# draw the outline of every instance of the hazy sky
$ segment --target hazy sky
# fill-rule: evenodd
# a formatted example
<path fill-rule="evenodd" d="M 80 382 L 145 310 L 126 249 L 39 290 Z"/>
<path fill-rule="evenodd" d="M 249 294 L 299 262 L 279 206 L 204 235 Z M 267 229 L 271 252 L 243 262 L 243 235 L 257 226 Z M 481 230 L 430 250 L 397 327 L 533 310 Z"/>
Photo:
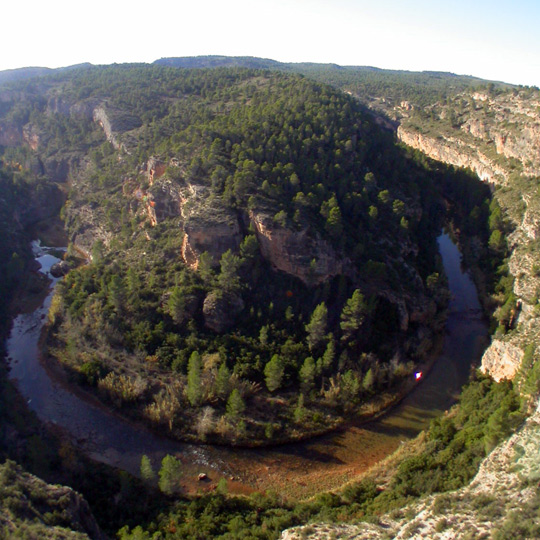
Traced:
<path fill-rule="evenodd" d="M 28 66 L 58 67 L 83 62 L 102 64 L 129 62 L 150 62 L 161 57 L 204 55 L 208 54 L 256 56 L 283 61 L 331 62 L 343 65 L 367 65 L 392 69 L 448 71 L 518 84 L 540 86 L 540 0 L 327 0 L 152 0 L 93 0 L 89 2 L 74 0 L 8 0 L 2 8 L 2 28 L 0 32 L 0 70 Z"/>

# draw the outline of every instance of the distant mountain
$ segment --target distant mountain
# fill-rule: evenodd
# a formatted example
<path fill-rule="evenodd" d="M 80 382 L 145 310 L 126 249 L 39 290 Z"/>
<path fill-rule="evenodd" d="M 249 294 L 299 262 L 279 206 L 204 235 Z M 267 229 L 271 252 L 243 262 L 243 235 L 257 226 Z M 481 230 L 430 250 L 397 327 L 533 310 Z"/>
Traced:
<path fill-rule="evenodd" d="M 93 65 L 89 63 L 83 63 L 60 68 L 34 67 L 27 67 L 0 71 L 0 85 L 7 83 L 48 75 L 56 71 L 63 71 L 87 67 L 91 67 Z"/>
<path fill-rule="evenodd" d="M 43 67 L 27 67 L 23 68 L 13 69 L 2 71 L 0 71 L 0 85 L 9 82 L 17 81 L 45 75 L 50 74 L 53 70 L 49 68 Z"/>
<path fill-rule="evenodd" d="M 387 114 L 402 101 L 406 100 L 417 106 L 426 106 L 450 95 L 454 95 L 470 88 L 480 87 L 490 84 L 500 88 L 509 88 L 513 85 L 492 81 L 488 81 L 467 75 L 459 75 L 447 72 L 429 71 L 420 72 L 382 69 L 370 66 L 342 66 L 335 64 L 327 64 L 306 62 L 298 63 L 284 63 L 273 60 L 251 57 L 205 56 L 179 57 L 163 58 L 154 62 L 155 64 L 181 68 L 199 68 L 240 67 L 256 69 L 267 69 L 298 73 L 352 94 L 370 107 L 380 110 Z"/>
<path fill-rule="evenodd" d="M 182 68 L 203 68 L 226 67 L 241 67 L 253 69 L 283 69 L 284 64 L 275 60 L 252 57 L 232 57 L 216 55 L 208 56 L 186 57 L 174 57 L 162 58 L 152 63 L 163 66 Z"/>

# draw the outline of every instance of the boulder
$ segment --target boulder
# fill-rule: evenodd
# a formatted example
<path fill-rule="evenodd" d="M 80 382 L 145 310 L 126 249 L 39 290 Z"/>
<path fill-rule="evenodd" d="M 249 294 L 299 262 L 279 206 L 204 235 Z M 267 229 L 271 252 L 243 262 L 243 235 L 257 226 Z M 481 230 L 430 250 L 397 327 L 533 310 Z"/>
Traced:
<path fill-rule="evenodd" d="M 212 291 L 206 297 L 203 304 L 203 311 L 206 327 L 218 333 L 224 332 L 235 324 L 237 317 L 244 308 L 244 303 L 241 297 L 231 292 L 217 291 Z"/>
<path fill-rule="evenodd" d="M 65 261 L 58 261 L 60 262 L 54 264 L 50 269 L 50 273 L 53 277 L 58 278 L 65 276 L 71 269 L 70 265 Z"/>

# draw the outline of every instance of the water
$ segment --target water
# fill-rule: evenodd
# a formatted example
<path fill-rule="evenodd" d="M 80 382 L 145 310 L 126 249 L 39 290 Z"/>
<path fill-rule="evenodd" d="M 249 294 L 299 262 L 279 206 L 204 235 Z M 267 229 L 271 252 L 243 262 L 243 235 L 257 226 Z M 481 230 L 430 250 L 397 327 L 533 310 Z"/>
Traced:
<path fill-rule="evenodd" d="M 240 484 L 255 489 L 277 488 L 284 492 L 304 495 L 335 486 L 363 471 L 396 449 L 402 441 L 415 436 L 454 402 L 467 378 L 472 364 L 477 361 L 486 345 L 487 329 L 482 317 L 476 289 L 468 274 L 461 270 L 459 250 L 444 233 L 438 240 L 440 250 L 452 295 L 442 351 L 431 370 L 422 381 L 399 405 L 380 418 L 361 426 L 353 426 L 344 431 L 317 438 L 311 441 L 255 450 L 226 448 L 181 443 L 163 438 L 113 413 L 97 402 L 81 398 L 76 391 L 53 379 L 39 361 L 38 340 L 51 300 L 53 287 L 57 280 L 50 276 L 50 268 L 58 259 L 37 244 L 33 246 L 42 271 L 52 279 L 51 292 L 42 306 L 32 313 L 19 315 L 15 320 L 7 346 L 10 375 L 32 409 L 42 421 L 52 423 L 62 429 L 75 445 L 93 459 L 138 474 L 141 456 L 146 453 L 156 465 L 166 453 L 178 455 L 188 470 L 206 471 L 215 480 L 223 476 L 236 478 Z"/>

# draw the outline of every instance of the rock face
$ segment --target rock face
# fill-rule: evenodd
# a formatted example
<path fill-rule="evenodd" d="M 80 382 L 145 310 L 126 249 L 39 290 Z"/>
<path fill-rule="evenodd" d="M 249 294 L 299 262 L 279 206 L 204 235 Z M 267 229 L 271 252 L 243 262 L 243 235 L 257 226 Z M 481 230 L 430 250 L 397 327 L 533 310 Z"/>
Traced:
<path fill-rule="evenodd" d="M 209 203 L 198 197 L 192 197 L 188 208 L 183 204 L 182 214 L 187 217 L 184 223 L 184 235 L 181 252 L 184 261 L 191 269 L 197 269 L 201 254 L 206 252 L 210 255 L 212 264 L 217 265 L 222 255 L 228 250 L 235 252 L 239 249 L 242 238 L 238 217 L 232 209 L 224 207 L 217 202 Z"/>
<path fill-rule="evenodd" d="M 422 151 L 432 158 L 460 167 L 468 167 L 475 171 L 480 178 L 495 184 L 506 183 L 512 173 L 520 169 L 523 175 L 529 177 L 537 176 L 540 171 L 540 115 L 539 111 L 540 101 L 537 95 L 517 91 L 494 95 L 490 95 L 477 92 L 472 94 L 467 93 L 457 96 L 461 102 L 452 104 L 450 109 L 445 105 L 439 104 L 432 108 L 430 112 L 438 111 L 440 120 L 456 114 L 459 118 L 451 133 L 442 129 L 435 135 L 421 134 L 412 122 L 405 120 L 398 130 L 398 137 L 407 144 Z"/>
<path fill-rule="evenodd" d="M 92 114 L 93 120 L 101 126 L 108 140 L 116 150 L 120 149 L 130 155 L 130 145 L 128 140 L 121 140 L 121 135 L 125 133 L 134 130 L 142 125 L 140 119 L 132 115 L 118 111 L 112 110 L 103 105 L 99 105 L 93 109 Z"/>
<path fill-rule="evenodd" d="M 70 488 L 57 485 L 49 485 L 36 477 L 25 472 L 12 462 L 8 461 L 0 466 L 0 535 L 4 538 L 68 538 L 76 540 L 90 539 L 95 540 L 105 540 L 106 536 L 101 531 L 85 499 Z"/>
<path fill-rule="evenodd" d="M 296 231 L 276 225 L 271 216 L 262 213 L 250 212 L 250 218 L 256 232 L 262 254 L 275 268 L 300 279 L 307 284 L 318 284 L 333 276 L 344 273 L 344 263 L 337 255 L 331 246 L 316 234 L 312 234 L 308 229 Z"/>
<path fill-rule="evenodd" d="M 229 292 L 213 291 L 207 295 L 204 301 L 203 308 L 203 312 L 206 326 L 210 329 L 219 333 L 223 332 L 235 324 L 236 318 L 244 308 L 244 303 L 242 299 L 235 294 Z"/>
<path fill-rule="evenodd" d="M 447 540 L 461 538 L 490 538 L 511 514 L 523 512 L 523 508 L 534 500 L 540 472 L 540 462 L 537 457 L 540 444 L 540 405 L 537 405 L 535 413 L 527 419 L 523 427 L 484 459 L 477 474 L 469 486 L 456 491 L 426 498 L 405 508 L 401 513 L 403 517 L 396 520 L 386 516 L 379 517 L 378 525 L 363 523 L 356 525 L 313 524 L 283 531 L 281 539 L 286 540 L 346 538 L 360 540 L 381 540 L 385 539 L 402 540 L 413 538 L 420 539 Z M 486 505 L 496 501 L 496 511 L 487 512 Z M 504 538 L 518 538 L 508 536 Z"/>
<path fill-rule="evenodd" d="M 54 277 L 58 278 L 66 275 L 70 270 L 71 269 L 69 264 L 68 263 L 64 261 L 60 261 L 52 266 L 50 270 L 51 275 Z"/>
<path fill-rule="evenodd" d="M 491 344 L 485 352 L 482 358 L 481 367 L 482 372 L 491 376 L 496 382 L 506 379 L 512 380 L 519 369 L 524 355 L 523 351 L 517 347 L 509 343 L 494 339 Z"/>
<path fill-rule="evenodd" d="M 507 180 L 507 172 L 482 153 L 473 143 L 469 145 L 459 139 L 442 137 L 438 138 L 430 137 L 414 131 L 409 131 L 401 126 L 397 130 L 398 138 L 403 142 L 416 149 L 420 150 L 430 157 L 439 161 L 458 167 L 470 168 L 483 180 L 496 184 L 505 183 Z"/>
<path fill-rule="evenodd" d="M 77 220 L 80 224 L 75 228 L 74 226 L 74 232 L 69 239 L 77 251 L 88 260 L 92 260 L 92 251 L 95 244 L 99 242 L 103 244 L 103 246 L 108 247 L 112 239 L 113 235 L 107 226 L 102 215 L 98 213 L 89 205 L 84 205 L 77 208 L 70 209 L 69 213 L 67 213 L 66 226 L 70 225 L 71 220 Z"/>

